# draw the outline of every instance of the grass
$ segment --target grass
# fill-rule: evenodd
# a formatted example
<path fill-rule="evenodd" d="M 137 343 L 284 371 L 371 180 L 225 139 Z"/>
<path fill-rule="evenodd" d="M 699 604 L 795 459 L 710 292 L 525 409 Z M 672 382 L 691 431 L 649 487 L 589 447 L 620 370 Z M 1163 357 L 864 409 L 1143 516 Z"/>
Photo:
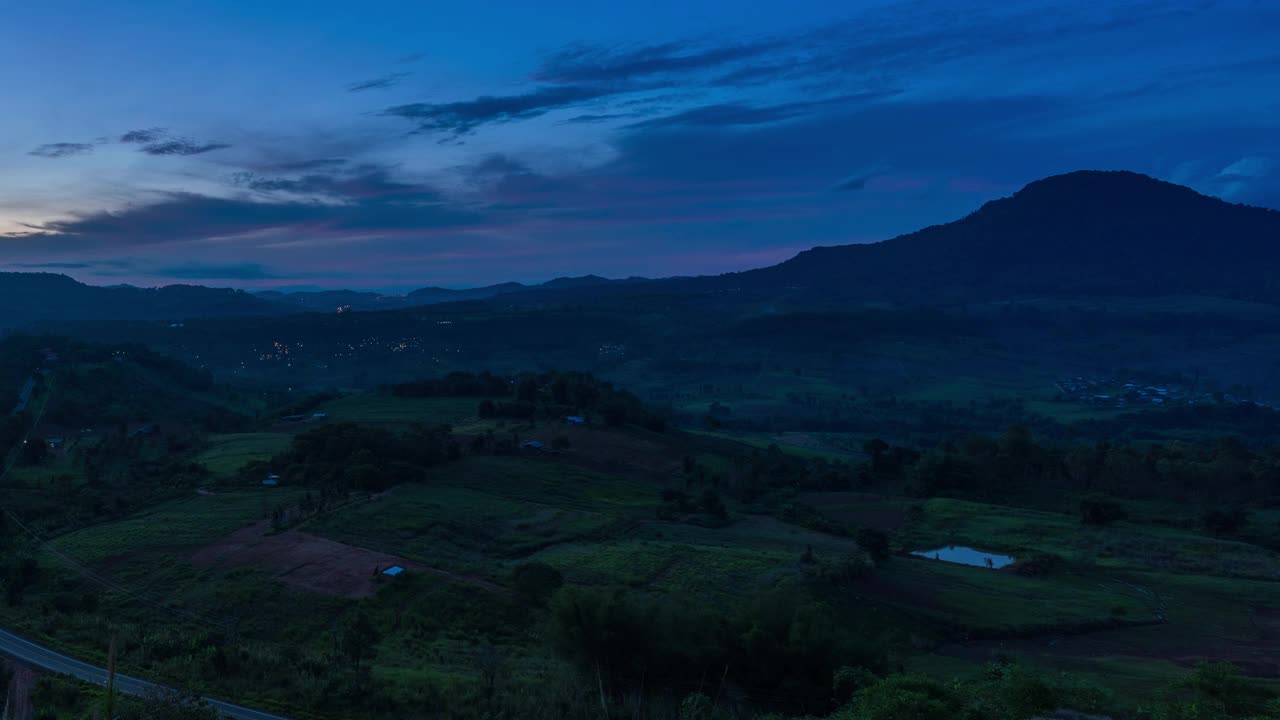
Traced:
<path fill-rule="evenodd" d="M 923 516 L 904 536 L 903 541 L 913 546 L 931 546 L 944 543 L 964 544 L 1016 555 L 1039 552 L 1056 554 L 1078 563 L 1117 570 L 1150 570 L 1240 577 L 1269 578 L 1280 576 L 1280 560 L 1271 552 L 1251 544 L 1206 536 L 1180 528 L 1121 522 L 1102 528 L 1085 526 L 1074 515 L 940 498 L 935 498 L 925 503 Z"/>
<path fill-rule="evenodd" d="M 124 555 L 159 549 L 193 548 L 215 540 L 262 517 L 265 498 L 261 490 L 194 497 L 164 504 L 142 513 L 117 521 L 97 525 L 68 534 L 55 540 L 54 547 L 83 562 L 93 563 Z M 286 489 L 275 489 L 269 498 L 272 504 L 295 501 L 297 493 Z"/>
<path fill-rule="evenodd" d="M 250 462 L 267 460 L 288 447 L 292 436 L 286 433 L 264 433 L 253 433 L 214 434 L 209 437 L 208 446 L 196 456 L 196 461 L 204 465 L 211 473 L 222 479 L 234 477 L 241 467 Z"/>
<path fill-rule="evenodd" d="M 336 540 L 395 554 L 433 566 L 494 576 L 504 573 L 506 566 L 547 546 L 601 536 L 655 503 L 655 496 L 635 484 L 559 463 L 508 457 L 473 456 L 441 468 L 426 483 L 403 486 L 372 502 L 355 505 L 311 522 L 306 529 Z"/>

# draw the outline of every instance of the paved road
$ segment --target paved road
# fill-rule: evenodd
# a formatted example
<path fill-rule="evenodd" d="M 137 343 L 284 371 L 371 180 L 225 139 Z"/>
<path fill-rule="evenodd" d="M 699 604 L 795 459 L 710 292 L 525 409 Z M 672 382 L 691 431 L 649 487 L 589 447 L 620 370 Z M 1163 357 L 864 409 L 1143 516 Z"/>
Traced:
<path fill-rule="evenodd" d="M 0 629 L 0 653 L 37 667 L 57 673 L 73 676 L 81 680 L 105 687 L 109 676 L 106 670 L 60 654 Z M 235 720 L 287 720 L 280 716 L 211 699 L 206 700 L 226 717 Z M 116 687 L 120 692 L 130 695 L 143 695 L 156 689 L 163 690 L 168 688 L 117 673 L 116 678 Z"/>

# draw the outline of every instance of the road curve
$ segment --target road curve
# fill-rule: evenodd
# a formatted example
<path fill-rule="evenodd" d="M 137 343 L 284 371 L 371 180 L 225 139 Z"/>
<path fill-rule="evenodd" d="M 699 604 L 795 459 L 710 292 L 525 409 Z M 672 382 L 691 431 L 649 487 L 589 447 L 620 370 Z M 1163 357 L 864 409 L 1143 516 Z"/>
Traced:
<path fill-rule="evenodd" d="M 75 677 L 83 681 L 105 687 L 107 683 L 108 673 L 106 669 L 94 666 L 55 652 L 4 630 L 0 630 L 0 653 L 25 663 L 53 672 Z M 236 720 L 288 720 L 281 716 L 209 698 L 205 699 L 224 716 Z M 171 690 L 166 687 L 117 673 L 114 685 L 120 693 L 130 695 L 143 695 L 154 690 Z"/>

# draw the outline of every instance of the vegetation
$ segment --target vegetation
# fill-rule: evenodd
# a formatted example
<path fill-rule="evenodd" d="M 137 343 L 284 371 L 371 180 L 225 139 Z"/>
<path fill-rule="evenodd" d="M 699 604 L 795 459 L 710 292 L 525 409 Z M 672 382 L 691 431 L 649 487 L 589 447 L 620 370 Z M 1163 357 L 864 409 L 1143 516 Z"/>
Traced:
<path fill-rule="evenodd" d="M 28 408 L 0 423 L 9 472 L 4 474 L 0 626 L 103 666 L 110 636 L 117 637 L 121 670 L 178 688 L 185 694 L 120 700 L 123 717 L 202 718 L 202 694 L 300 718 L 901 718 L 1032 718 L 1060 709 L 1146 720 L 1264 718 L 1276 715 L 1272 618 L 1279 612 L 1280 453 L 1270 441 L 1272 410 L 1227 401 L 1061 421 L 1008 398 L 983 403 L 833 390 L 829 378 L 756 364 L 743 369 L 792 399 L 762 401 L 745 385 L 731 403 L 721 382 L 705 394 L 648 403 L 591 373 L 549 371 L 457 372 L 354 392 L 265 392 L 246 383 L 232 388 L 148 351 L 18 337 L 0 351 L 0 364 L 16 387 L 37 376 Z M 45 674 L 32 693 L 50 718 L 89 717 L 101 704 L 98 691 Z M 891 308 L 853 320 L 817 313 L 783 330 L 803 336 L 864 319 L 867 336 L 898 337 Z M 909 554 L 957 545 L 1015 558 L 1010 568 L 968 567 Z M 919 335 L 934 337 L 953 311 L 919 312 Z M 776 432 L 774 428 L 808 428 L 814 443 Z M 981 314 L 964 332 L 985 333 Z"/>

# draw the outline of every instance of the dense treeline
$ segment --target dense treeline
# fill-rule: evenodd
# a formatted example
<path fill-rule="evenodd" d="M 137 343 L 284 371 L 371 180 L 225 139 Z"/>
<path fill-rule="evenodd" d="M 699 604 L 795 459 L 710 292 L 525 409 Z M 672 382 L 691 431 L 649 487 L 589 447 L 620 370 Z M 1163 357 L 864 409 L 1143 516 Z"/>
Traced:
<path fill-rule="evenodd" d="M 335 423 L 295 435 L 288 449 L 266 462 L 249 463 L 239 471 L 245 481 L 256 484 L 269 474 L 279 474 L 285 483 L 313 487 L 323 492 L 338 495 L 352 491 L 379 492 L 398 484 L 425 479 L 428 468 L 459 458 L 462 450 L 451 437 L 449 427 L 416 426 L 402 433 L 350 423 Z"/>
<path fill-rule="evenodd" d="M 610 426 L 634 425 L 661 432 L 666 428 L 666 420 L 634 395 L 586 373 L 574 372 L 549 372 L 502 376 L 484 372 L 478 374 L 455 372 L 440 378 L 395 385 L 390 388 L 393 394 L 404 397 L 484 397 L 477 407 L 480 418 L 506 418 L 523 420 L 544 419 L 561 419 L 569 415 L 577 415 L 589 420 L 598 419 Z"/>

